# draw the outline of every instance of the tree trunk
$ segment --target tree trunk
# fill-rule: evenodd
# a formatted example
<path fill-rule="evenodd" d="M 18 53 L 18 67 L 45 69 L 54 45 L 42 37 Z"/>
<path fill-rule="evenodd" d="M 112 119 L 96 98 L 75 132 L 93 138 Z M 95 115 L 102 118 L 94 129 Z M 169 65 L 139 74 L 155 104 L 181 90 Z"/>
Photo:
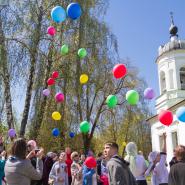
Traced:
<path fill-rule="evenodd" d="M 3 80 L 5 88 L 4 92 L 5 100 L 6 110 L 7 120 L 8 128 L 14 128 L 14 123 L 12 107 L 11 93 L 10 88 L 10 80 L 8 68 L 7 59 L 7 53 L 6 51 L 5 40 L 2 26 L 2 22 L 1 15 L 0 15 L 0 47 L 0 59 L 2 67 L 3 75 Z M 1 10 L 0 13 L 1 14 Z"/>
<path fill-rule="evenodd" d="M 40 102 L 39 106 L 38 107 L 38 112 L 37 117 L 34 121 L 33 126 L 34 131 L 32 136 L 35 140 L 36 139 L 42 123 L 44 116 L 44 115 L 46 108 L 47 101 L 47 97 L 44 96 L 43 101 L 39 100 Z M 48 77 L 49 79 L 50 70 L 51 72 L 52 58 L 52 46 L 53 46 L 52 44 L 48 55 L 48 57 L 46 67 L 44 78 L 44 89 L 48 88 L 47 81 Z"/>
<path fill-rule="evenodd" d="M 23 137 L 25 133 L 26 126 L 28 121 L 29 112 L 30 108 L 32 94 L 32 90 L 34 81 L 35 68 L 37 59 L 37 50 L 39 46 L 40 37 L 41 33 L 41 25 L 43 14 L 42 8 L 40 8 L 40 13 L 38 17 L 38 22 L 36 26 L 35 31 L 33 34 L 33 45 L 30 47 L 34 49 L 31 50 L 31 63 L 30 68 L 28 81 L 26 93 L 25 105 L 24 108 L 23 115 L 21 123 L 20 133 L 20 137 Z"/>

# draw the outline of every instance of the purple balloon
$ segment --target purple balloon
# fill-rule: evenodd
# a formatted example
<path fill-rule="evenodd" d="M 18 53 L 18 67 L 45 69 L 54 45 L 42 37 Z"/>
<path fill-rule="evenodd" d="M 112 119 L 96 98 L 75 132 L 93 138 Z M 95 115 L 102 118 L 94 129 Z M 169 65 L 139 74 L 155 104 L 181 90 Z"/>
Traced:
<path fill-rule="evenodd" d="M 59 92 L 59 94 L 58 92 L 55 96 L 55 100 L 59 103 L 59 102 L 63 102 L 64 100 L 64 95 L 63 94 Z"/>
<path fill-rule="evenodd" d="M 45 96 L 49 96 L 50 94 L 50 90 L 48 89 L 44 89 L 43 92 L 44 97 Z"/>
<path fill-rule="evenodd" d="M 144 92 L 144 96 L 145 98 L 150 100 L 154 98 L 155 97 L 155 93 L 153 89 L 151 88 L 146 88 Z"/>
<path fill-rule="evenodd" d="M 8 132 L 9 137 L 14 138 L 16 135 L 16 131 L 14 129 L 10 129 Z"/>

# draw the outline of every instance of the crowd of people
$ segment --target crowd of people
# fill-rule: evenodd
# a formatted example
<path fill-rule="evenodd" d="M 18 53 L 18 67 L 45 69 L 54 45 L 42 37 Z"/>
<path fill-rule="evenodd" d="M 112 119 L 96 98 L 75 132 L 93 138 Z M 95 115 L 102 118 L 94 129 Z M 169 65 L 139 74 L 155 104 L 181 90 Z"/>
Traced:
<path fill-rule="evenodd" d="M 169 172 L 166 161 L 166 136 L 164 133 L 164 146 L 162 152 L 151 152 L 148 157 L 148 162 L 144 157 L 141 151 L 138 153 L 136 144 L 133 142 L 128 143 L 126 147 L 126 155 L 124 159 L 117 154 L 119 149 L 117 144 L 113 142 L 109 142 L 105 143 L 103 152 L 98 154 L 96 158 L 93 153 L 89 152 L 87 156 L 83 154 L 80 154 L 76 151 L 72 151 L 68 146 L 65 150 L 58 153 L 53 151 L 44 155 L 44 148 L 38 148 L 36 143 L 33 139 L 27 142 L 21 138 L 16 139 L 13 144 L 10 152 L 8 155 L 5 151 L 1 151 L 0 158 L 0 185 L 79 185 L 147 185 L 146 177 L 151 175 L 151 181 L 152 185 L 185 185 L 185 146 L 179 145 L 174 151 L 174 156 L 169 164 L 170 170 Z M 89 164 L 90 158 L 93 164 Z"/>

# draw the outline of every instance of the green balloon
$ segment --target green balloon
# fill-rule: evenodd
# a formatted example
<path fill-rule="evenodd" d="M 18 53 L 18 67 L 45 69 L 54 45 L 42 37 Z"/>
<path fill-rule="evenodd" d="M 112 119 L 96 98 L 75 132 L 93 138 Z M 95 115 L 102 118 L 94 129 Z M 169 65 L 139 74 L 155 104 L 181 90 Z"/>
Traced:
<path fill-rule="evenodd" d="M 117 105 L 118 101 L 117 97 L 114 95 L 109 95 L 106 100 L 106 102 L 109 108 L 113 108 Z"/>
<path fill-rule="evenodd" d="M 85 48 L 82 48 L 78 50 L 78 55 L 80 58 L 84 58 L 87 54 L 87 52 Z"/>
<path fill-rule="evenodd" d="M 69 51 L 69 50 L 68 46 L 64 44 L 61 48 L 61 54 L 64 55 L 68 53 Z"/>
<path fill-rule="evenodd" d="M 80 131 L 83 133 L 88 133 L 90 129 L 90 126 L 89 122 L 85 121 L 84 121 L 80 123 Z"/>
<path fill-rule="evenodd" d="M 130 105 L 136 105 L 137 104 L 139 100 L 139 96 L 138 92 L 134 90 L 131 90 L 127 92 L 126 95 L 126 99 Z"/>

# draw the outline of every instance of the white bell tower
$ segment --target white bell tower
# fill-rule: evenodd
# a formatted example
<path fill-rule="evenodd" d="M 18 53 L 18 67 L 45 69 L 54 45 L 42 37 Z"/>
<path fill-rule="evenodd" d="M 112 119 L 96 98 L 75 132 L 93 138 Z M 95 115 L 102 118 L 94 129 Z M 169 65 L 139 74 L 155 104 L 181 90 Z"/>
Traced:
<path fill-rule="evenodd" d="M 177 36 L 178 29 L 174 24 L 173 17 L 171 13 L 171 25 L 169 30 L 170 32 L 170 41 L 163 46 L 159 46 L 159 52 L 158 56 L 156 60 L 156 64 L 158 65 L 158 73 L 159 83 L 160 95 L 156 100 L 156 109 L 157 113 L 159 113 L 161 109 L 167 109 L 172 106 L 185 99 L 185 40 L 182 40 L 178 39 L 178 34 Z"/>

